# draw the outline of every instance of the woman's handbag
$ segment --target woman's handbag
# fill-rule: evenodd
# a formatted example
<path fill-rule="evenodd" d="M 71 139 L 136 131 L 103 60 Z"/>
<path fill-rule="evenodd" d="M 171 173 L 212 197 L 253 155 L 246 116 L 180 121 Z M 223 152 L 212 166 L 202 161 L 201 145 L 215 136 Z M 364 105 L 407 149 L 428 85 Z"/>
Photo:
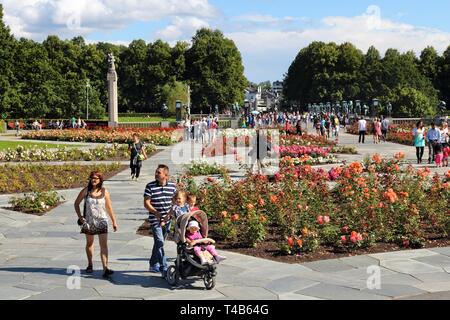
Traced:
<path fill-rule="evenodd" d="M 88 188 L 87 193 L 85 198 L 84 199 L 83 216 L 84 219 L 86 215 L 87 196 L 88 197 L 90 191 L 88 186 Z M 80 226 L 83 226 L 83 223 L 80 218 L 77 220 L 77 224 Z"/>

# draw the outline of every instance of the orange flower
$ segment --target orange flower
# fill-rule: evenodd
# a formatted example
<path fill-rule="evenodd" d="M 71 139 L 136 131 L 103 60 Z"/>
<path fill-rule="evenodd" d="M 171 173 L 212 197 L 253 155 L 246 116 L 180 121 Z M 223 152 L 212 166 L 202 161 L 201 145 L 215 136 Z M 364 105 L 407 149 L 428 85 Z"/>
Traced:
<path fill-rule="evenodd" d="M 387 192 L 384 193 L 385 198 L 389 200 L 391 203 L 395 203 L 398 199 L 398 197 L 396 193 L 394 192 L 392 188 L 389 188 Z"/>
<path fill-rule="evenodd" d="M 222 217 L 225 218 L 229 215 L 228 214 L 227 211 L 222 211 L 221 214 Z"/>
<path fill-rule="evenodd" d="M 297 245 L 300 247 L 302 247 L 302 240 L 300 239 L 297 240 Z"/>
<path fill-rule="evenodd" d="M 231 216 L 231 220 L 234 221 L 240 220 L 239 219 L 239 214 L 235 214 Z"/>
<path fill-rule="evenodd" d="M 372 160 L 377 164 L 380 164 L 382 162 L 382 158 L 379 154 L 375 154 L 372 156 Z"/>
<path fill-rule="evenodd" d="M 249 210 L 253 210 L 254 209 L 254 205 L 250 203 L 250 204 L 247 205 L 247 209 Z"/>
<path fill-rule="evenodd" d="M 262 222 L 266 222 L 267 220 L 267 219 L 263 214 L 260 218 L 261 223 Z"/>
<path fill-rule="evenodd" d="M 400 160 L 404 159 L 405 158 L 405 154 L 404 152 L 400 152 L 394 155 L 394 157 L 395 159 Z"/>
<path fill-rule="evenodd" d="M 301 231 L 301 232 L 303 236 L 307 236 L 309 233 L 309 232 L 308 228 L 304 227 Z"/>
<path fill-rule="evenodd" d="M 273 195 L 270 196 L 270 200 L 274 205 L 278 200 L 277 196 Z"/>
<path fill-rule="evenodd" d="M 287 242 L 289 246 L 289 247 L 293 247 L 294 243 L 294 241 L 292 237 L 289 237 L 287 240 Z"/>
<path fill-rule="evenodd" d="M 363 167 L 361 163 L 359 162 L 354 162 L 349 165 L 349 166 L 353 173 L 360 174 L 363 172 Z"/>
<path fill-rule="evenodd" d="M 402 197 L 407 198 L 409 197 L 409 194 L 406 192 L 401 192 L 399 193 Z"/>

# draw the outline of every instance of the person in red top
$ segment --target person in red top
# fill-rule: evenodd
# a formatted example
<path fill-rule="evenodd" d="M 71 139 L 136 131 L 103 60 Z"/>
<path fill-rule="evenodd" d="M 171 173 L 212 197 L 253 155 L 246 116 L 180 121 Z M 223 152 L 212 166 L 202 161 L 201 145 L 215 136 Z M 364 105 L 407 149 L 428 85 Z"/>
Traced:
<path fill-rule="evenodd" d="M 448 161 L 450 154 L 450 146 L 446 146 L 445 148 L 444 146 L 443 153 L 443 164 L 444 166 L 448 167 Z"/>

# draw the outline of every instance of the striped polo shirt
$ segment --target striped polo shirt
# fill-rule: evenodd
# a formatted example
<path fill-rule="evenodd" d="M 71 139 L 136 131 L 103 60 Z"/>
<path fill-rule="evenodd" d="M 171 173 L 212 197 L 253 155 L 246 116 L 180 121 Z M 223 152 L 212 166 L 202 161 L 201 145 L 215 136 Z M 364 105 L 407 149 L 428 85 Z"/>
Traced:
<path fill-rule="evenodd" d="M 172 206 L 172 200 L 174 195 L 176 191 L 176 184 L 172 182 L 168 182 L 164 185 L 159 185 L 158 181 L 154 181 L 147 184 L 145 190 L 144 194 L 144 198 L 149 198 L 152 206 L 160 213 L 162 217 L 166 216 L 169 212 Z M 158 226 L 159 222 L 154 214 L 149 214 L 149 221 L 152 226 Z"/>

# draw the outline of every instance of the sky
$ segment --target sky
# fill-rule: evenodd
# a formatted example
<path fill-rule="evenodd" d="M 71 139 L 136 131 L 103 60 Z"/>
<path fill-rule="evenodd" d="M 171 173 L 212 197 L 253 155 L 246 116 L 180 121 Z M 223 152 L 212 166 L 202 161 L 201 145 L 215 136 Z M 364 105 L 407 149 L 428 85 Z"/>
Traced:
<path fill-rule="evenodd" d="M 450 45 L 450 0 L 397 0 L 393 1 L 339 0 L 142 0 L 0 0 L 4 8 L 4 20 L 16 37 L 24 37 L 42 41 L 49 35 L 56 35 L 65 40 L 81 34 L 89 44 L 100 41 L 128 45 L 132 40 L 142 39 L 149 43 L 161 38 L 173 45 L 177 41 L 189 41 L 200 27 L 219 29 L 236 44 L 242 55 L 247 79 L 253 82 L 274 81 L 282 79 L 299 50 L 314 41 L 334 42 L 339 43 L 350 42 L 365 52 L 373 44 L 382 54 L 389 48 L 396 48 L 402 51 L 413 50 L 419 55 L 423 48 L 432 45 L 441 53 Z"/>

